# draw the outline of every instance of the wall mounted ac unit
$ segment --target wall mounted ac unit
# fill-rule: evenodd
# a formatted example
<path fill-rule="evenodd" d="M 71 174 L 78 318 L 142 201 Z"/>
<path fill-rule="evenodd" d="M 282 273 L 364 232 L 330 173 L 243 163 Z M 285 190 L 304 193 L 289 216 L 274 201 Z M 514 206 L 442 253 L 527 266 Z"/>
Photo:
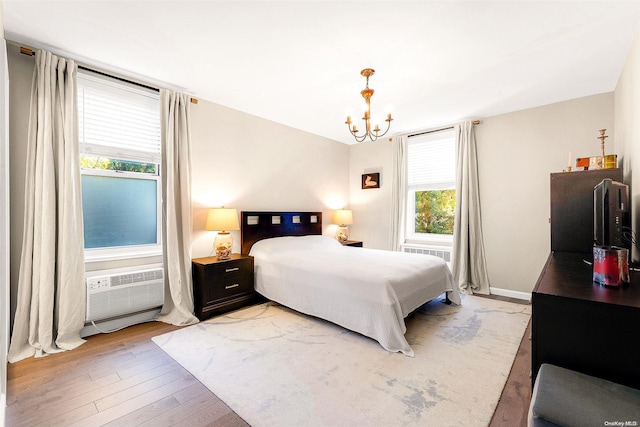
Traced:
<path fill-rule="evenodd" d="M 451 247 L 428 246 L 424 245 L 401 245 L 402 252 L 423 254 L 437 256 L 443 258 L 447 262 L 451 262 Z"/>
<path fill-rule="evenodd" d="M 86 273 L 87 302 L 86 309 L 86 322 L 103 320 L 162 306 L 164 301 L 164 270 L 162 264 L 152 264 L 133 268 L 94 271 Z"/>

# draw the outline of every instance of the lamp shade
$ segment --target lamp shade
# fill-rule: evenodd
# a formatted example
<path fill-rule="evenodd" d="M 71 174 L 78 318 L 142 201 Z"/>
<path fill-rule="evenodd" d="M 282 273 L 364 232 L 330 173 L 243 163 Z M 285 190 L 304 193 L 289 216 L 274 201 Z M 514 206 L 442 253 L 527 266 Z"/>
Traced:
<path fill-rule="evenodd" d="M 239 225 L 237 209 L 233 208 L 213 208 L 209 210 L 205 227 L 205 230 L 212 231 L 227 231 L 240 230 Z"/>
<path fill-rule="evenodd" d="M 334 224 L 345 225 L 349 225 L 353 224 L 353 218 L 352 211 L 347 209 L 342 209 L 340 210 L 336 210 L 334 213 L 332 223 Z"/>

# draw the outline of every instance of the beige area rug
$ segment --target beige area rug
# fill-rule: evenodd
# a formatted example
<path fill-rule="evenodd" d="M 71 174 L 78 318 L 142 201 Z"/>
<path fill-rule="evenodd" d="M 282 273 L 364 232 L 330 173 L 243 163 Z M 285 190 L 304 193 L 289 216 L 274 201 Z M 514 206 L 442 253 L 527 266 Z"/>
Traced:
<path fill-rule="evenodd" d="M 414 358 L 384 350 L 377 342 L 327 322 L 295 312 L 272 302 L 250 307 L 154 338 L 154 342 L 189 371 L 252 426 L 485 426 L 489 423 L 502 391 L 530 316 L 530 306 L 466 295 L 461 306 L 449 306 L 435 300 L 419 309 L 407 319 L 407 340 L 416 353 Z"/>

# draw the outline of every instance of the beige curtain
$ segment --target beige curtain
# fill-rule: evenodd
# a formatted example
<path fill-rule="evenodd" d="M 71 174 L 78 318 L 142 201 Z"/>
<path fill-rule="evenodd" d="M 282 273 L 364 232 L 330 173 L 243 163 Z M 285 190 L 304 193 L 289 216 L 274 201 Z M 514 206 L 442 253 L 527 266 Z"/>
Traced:
<path fill-rule="evenodd" d="M 397 136 L 392 139 L 393 154 L 392 173 L 393 178 L 391 196 L 391 214 L 389 244 L 389 249 L 393 251 L 401 251 L 401 245 L 404 241 L 405 214 L 407 193 L 407 179 L 406 175 L 407 171 L 407 136 Z"/>
<path fill-rule="evenodd" d="M 74 61 L 58 57 L 40 49 L 35 56 L 35 68 L 33 76 L 26 165 L 25 210 L 24 227 L 16 311 L 8 361 L 14 362 L 33 355 L 38 356 L 73 349 L 85 341 L 79 337 L 85 317 L 84 249 L 78 138 L 77 133 L 77 67 Z"/>
<path fill-rule="evenodd" d="M 477 156 L 475 134 L 472 122 L 465 122 L 455 126 L 456 138 L 456 202 L 454 228 L 452 261 L 451 267 L 455 281 L 462 291 L 469 293 L 489 294 L 490 290 L 484 250 L 479 192 Z"/>
<path fill-rule="evenodd" d="M 162 178 L 163 206 L 163 257 L 165 268 L 165 303 L 157 320 L 176 325 L 197 324 L 198 320 L 194 315 L 191 261 L 191 236 L 192 224 L 191 201 L 191 184 L 190 97 L 184 94 L 162 89 L 160 94 L 161 108 Z"/>

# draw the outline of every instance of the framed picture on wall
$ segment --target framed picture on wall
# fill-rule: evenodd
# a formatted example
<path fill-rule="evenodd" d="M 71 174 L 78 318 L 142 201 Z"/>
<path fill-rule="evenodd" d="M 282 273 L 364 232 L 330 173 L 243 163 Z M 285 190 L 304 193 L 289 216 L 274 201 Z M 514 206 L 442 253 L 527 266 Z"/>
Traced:
<path fill-rule="evenodd" d="M 369 189 L 380 188 L 380 173 L 369 173 L 367 174 L 363 174 L 362 177 L 362 189 Z"/>

